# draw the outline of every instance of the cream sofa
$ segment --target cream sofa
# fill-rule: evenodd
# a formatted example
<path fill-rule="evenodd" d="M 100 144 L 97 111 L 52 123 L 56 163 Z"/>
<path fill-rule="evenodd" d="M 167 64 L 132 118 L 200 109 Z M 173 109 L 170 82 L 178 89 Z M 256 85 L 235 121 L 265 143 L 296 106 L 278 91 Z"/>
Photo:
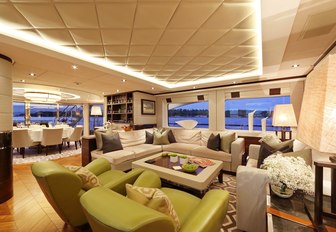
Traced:
<path fill-rule="evenodd" d="M 92 159 L 103 157 L 110 161 L 112 168 L 122 170 L 126 170 L 131 169 L 132 162 L 141 158 L 164 151 L 183 153 L 189 155 L 202 157 L 224 161 L 224 166 L 223 170 L 231 172 L 236 172 L 237 168 L 241 163 L 243 155 L 245 151 L 244 138 L 237 138 L 231 145 L 231 153 L 227 153 L 223 151 L 215 151 L 207 148 L 207 142 L 209 137 L 212 133 L 217 134 L 224 134 L 229 132 L 223 131 L 213 131 L 197 129 L 190 130 L 182 129 L 171 129 L 177 142 L 165 145 L 161 145 L 145 144 L 146 138 L 146 131 L 152 133 L 154 129 L 145 129 L 141 130 L 137 130 L 125 132 L 118 132 L 123 149 L 121 150 L 105 153 L 100 150 L 95 150 L 91 151 Z"/>

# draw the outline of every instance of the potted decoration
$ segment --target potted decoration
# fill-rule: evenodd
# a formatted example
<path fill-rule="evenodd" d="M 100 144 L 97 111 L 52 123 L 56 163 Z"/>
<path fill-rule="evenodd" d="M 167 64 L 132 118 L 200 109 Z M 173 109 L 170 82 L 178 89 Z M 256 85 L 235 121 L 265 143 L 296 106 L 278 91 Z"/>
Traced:
<path fill-rule="evenodd" d="M 314 175 L 311 167 L 305 163 L 304 159 L 300 157 L 283 156 L 281 153 L 276 153 L 266 158 L 261 166 L 262 169 L 266 169 L 268 175 L 270 179 L 271 187 L 272 191 L 277 195 L 284 198 L 288 198 L 292 196 L 295 190 L 301 190 L 306 193 L 312 195 L 314 192 Z"/>
<path fill-rule="evenodd" d="M 176 153 L 170 153 L 168 154 L 170 158 L 170 162 L 175 163 L 178 161 L 178 157 Z"/>
<path fill-rule="evenodd" d="M 188 162 L 188 156 L 186 155 L 180 155 L 179 157 L 180 161 L 180 165 L 182 165 Z"/>

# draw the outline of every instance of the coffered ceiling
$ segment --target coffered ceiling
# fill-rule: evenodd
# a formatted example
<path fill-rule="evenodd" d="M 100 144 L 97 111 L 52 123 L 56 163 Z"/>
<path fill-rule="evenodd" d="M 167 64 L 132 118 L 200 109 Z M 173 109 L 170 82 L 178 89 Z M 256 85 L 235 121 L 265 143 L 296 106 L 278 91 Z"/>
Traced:
<path fill-rule="evenodd" d="M 25 84 L 36 84 L 83 91 L 85 93 L 100 95 L 122 91 L 141 90 L 155 93 L 221 85 L 225 84 L 283 77 L 304 75 L 311 70 L 313 64 L 335 40 L 336 4 L 334 0 L 286 0 L 282 1 L 268 0 L 257 1 L 253 0 L 180 0 L 159 1 L 149 0 L 95 0 L 52 0 L 0 0 L 0 53 L 9 56 L 15 61 L 13 79 L 16 84 L 25 79 Z M 300 64 L 299 68 L 294 69 L 290 67 L 295 63 Z M 73 64 L 77 64 L 78 70 L 70 69 Z M 28 76 L 33 72 L 36 76 Z"/>

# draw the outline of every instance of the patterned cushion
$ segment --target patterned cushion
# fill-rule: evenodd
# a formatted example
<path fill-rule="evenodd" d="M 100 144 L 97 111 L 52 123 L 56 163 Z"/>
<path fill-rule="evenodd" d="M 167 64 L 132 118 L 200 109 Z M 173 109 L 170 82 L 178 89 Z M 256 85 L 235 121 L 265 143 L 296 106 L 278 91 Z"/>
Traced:
<path fill-rule="evenodd" d="M 78 171 L 81 167 L 82 166 L 70 165 L 64 165 L 64 167 L 73 172 L 74 172 Z"/>
<path fill-rule="evenodd" d="M 153 134 L 154 135 L 153 142 L 154 145 L 161 145 L 170 144 L 168 137 L 168 135 L 169 131 L 165 131 L 161 132 L 155 130 Z"/>
<path fill-rule="evenodd" d="M 77 171 L 75 172 L 80 178 L 82 181 L 83 186 L 81 187 L 85 190 L 88 190 L 94 187 L 96 187 L 100 186 L 100 183 L 98 177 L 90 171 L 84 167 L 82 167 Z"/>
<path fill-rule="evenodd" d="M 180 227 L 180 222 L 176 212 L 174 209 L 172 204 L 169 199 L 160 189 L 154 188 L 139 187 L 128 184 L 126 184 L 127 197 L 139 203 L 158 211 L 167 215 L 170 216 L 175 226 L 175 231 L 178 231 Z"/>
<path fill-rule="evenodd" d="M 222 134 L 221 136 L 220 147 L 222 151 L 229 153 L 231 153 L 231 146 L 232 142 L 234 142 L 236 138 L 236 136 L 235 132 L 233 132 L 231 133 Z"/>

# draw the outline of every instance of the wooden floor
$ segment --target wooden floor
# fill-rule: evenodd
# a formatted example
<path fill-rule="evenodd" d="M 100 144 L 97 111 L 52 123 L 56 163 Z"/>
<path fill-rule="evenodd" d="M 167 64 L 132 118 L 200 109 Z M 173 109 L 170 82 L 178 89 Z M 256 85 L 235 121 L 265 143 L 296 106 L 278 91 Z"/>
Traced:
<path fill-rule="evenodd" d="M 46 232 L 67 231 L 65 232 L 75 231 L 74 229 L 64 223 L 48 202 L 31 172 L 31 164 L 22 164 L 13 166 L 14 180 L 14 197 L 4 203 L 0 204 L 0 232 L 9 232 L 13 231 L 28 232 Z M 68 157 L 54 161 L 64 165 L 81 165 L 81 159 L 80 155 Z"/>

